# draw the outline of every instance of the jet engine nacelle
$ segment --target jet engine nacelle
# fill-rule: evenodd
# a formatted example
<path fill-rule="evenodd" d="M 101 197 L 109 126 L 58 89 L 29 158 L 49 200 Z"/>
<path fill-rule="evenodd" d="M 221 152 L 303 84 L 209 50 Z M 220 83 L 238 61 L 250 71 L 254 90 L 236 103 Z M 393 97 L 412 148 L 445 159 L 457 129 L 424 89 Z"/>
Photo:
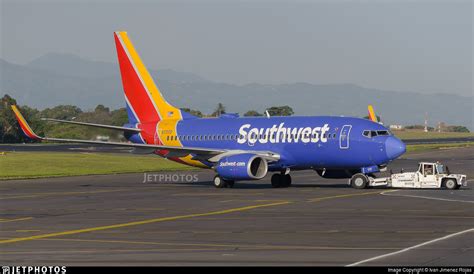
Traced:
<path fill-rule="evenodd" d="M 356 170 L 339 170 L 335 169 L 331 170 L 326 170 L 318 169 L 320 170 L 316 170 L 316 171 L 321 177 L 331 179 L 335 179 L 350 178 L 355 174 L 359 172 Z"/>
<path fill-rule="evenodd" d="M 268 170 L 268 164 L 266 160 L 261 157 L 254 154 L 244 153 L 245 154 L 240 154 L 228 156 L 221 159 L 219 161 L 216 168 L 217 173 L 222 177 L 226 179 L 233 180 L 257 180 L 263 178 L 267 174 Z"/>

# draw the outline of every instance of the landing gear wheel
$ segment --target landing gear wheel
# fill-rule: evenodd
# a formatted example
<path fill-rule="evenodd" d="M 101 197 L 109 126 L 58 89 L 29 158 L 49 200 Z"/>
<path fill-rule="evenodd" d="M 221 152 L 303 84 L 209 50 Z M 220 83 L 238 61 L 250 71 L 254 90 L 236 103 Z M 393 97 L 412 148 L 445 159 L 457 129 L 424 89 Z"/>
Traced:
<path fill-rule="evenodd" d="M 271 183 L 273 188 L 278 188 L 282 186 L 283 180 L 282 178 L 283 176 L 279 174 L 273 174 L 271 178 Z"/>
<path fill-rule="evenodd" d="M 271 178 L 271 183 L 273 188 L 288 187 L 291 185 L 292 179 L 291 181 L 291 177 L 289 174 L 285 175 L 281 174 L 273 174 Z"/>
<path fill-rule="evenodd" d="M 361 173 L 360 173 L 353 175 L 350 182 L 352 187 L 358 189 L 363 189 L 367 187 L 369 181 L 367 176 Z"/>
<path fill-rule="evenodd" d="M 217 174 L 214 178 L 213 183 L 214 181 L 214 186 L 217 188 L 225 188 L 227 186 L 227 182 L 218 175 Z"/>
<path fill-rule="evenodd" d="M 281 176 L 283 180 L 282 181 L 282 185 L 283 187 L 287 187 L 291 186 L 292 180 L 291 176 L 288 174 L 286 175 L 279 175 Z"/>
<path fill-rule="evenodd" d="M 453 179 L 447 179 L 444 184 L 447 189 L 453 190 L 458 189 L 458 187 L 457 182 Z"/>
<path fill-rule="evenodd" d="M 229 188 L 233 188 L 234 186 L 235 181 L 231 180 L 224 180 L 224 183 L 225 181 L 227 187 Z"/>

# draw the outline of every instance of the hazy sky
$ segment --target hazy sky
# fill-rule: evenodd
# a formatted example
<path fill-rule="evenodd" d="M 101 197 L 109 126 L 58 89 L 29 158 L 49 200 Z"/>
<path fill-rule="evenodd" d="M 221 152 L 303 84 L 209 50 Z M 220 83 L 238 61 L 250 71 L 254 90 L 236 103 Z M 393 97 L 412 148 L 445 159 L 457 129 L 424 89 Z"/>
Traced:
<path fill-rule="evenodd" d="M 13 1 L 1 0 L 1 57 L 11 62 L 23 64 L 48 52 L 74 53 L 88 59 L 115 62 L 116 56 L 112 33 L 116 30 L 126 30 L 148 67 L 165 68 L 196 73 L 211 80 L 240 84 L 255 82 L 272 84 L 292 82 L 305 82 L 317 84 L 340 83 L 352 83 L 381 89 L 433 93 L 455 93 L 465 95 L 473 95 L 473 5 L 471 1 L 265 1 L 66 1 Z"/>

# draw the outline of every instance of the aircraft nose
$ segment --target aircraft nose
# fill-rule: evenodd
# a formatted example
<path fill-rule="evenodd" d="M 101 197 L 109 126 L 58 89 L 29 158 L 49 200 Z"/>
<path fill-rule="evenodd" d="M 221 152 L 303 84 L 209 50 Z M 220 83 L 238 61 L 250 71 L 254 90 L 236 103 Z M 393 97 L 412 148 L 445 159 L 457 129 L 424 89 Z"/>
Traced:
<path fill-rule="evenodd" d="M 390 135 L 385 142 L 385 150 L 388 158 L 390 159 L 394 159 L 400 156 L 406 152 L 406 145 L 399 139 L 395 137 L 391 136 Z"/>

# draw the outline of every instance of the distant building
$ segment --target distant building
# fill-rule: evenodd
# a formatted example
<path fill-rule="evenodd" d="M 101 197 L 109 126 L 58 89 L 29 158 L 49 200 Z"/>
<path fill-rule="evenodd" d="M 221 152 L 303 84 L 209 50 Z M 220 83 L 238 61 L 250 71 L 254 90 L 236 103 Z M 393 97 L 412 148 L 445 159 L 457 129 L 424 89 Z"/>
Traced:
<path fill-rule="evenodd" d="M 392 124 L 394 125 L 390 125 L 389 128 L 392 130 L 402 130 L 403 128 L 403 126 L 399 124 Z"/>
<path fill-rule="evenodd" d="M 97 141 L 109 141 L 109 136 L 97 135 L 96 138 Z"/>
<path fill-rule="evenodd" d="M 448 131 L 448 127 L 446 123 L 444 122 L 439 122 L 437 128 L 438 132 L 444 132 Z"/>

